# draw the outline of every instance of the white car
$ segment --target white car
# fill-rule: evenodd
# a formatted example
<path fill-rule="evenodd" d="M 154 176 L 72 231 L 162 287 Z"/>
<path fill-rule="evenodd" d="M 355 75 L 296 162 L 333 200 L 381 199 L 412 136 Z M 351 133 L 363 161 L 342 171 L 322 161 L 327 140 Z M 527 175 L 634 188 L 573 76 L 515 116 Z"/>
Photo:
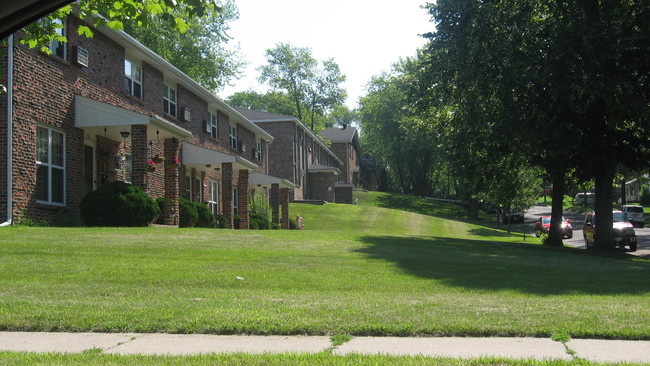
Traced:
<path fill-rule="evenodd" d="M 642 206 L 638 205 L 621 205 L 621 211 L 623 212 L 625 219 L 630 222 L 635 226 L 644 227 L 645 221 L 644 214 L 644 210 Z"/>

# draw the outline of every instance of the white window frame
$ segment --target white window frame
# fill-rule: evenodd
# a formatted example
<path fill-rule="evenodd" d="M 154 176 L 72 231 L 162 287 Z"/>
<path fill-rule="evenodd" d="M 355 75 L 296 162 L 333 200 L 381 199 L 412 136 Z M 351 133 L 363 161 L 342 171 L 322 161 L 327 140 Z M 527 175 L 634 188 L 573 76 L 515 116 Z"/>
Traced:
<path fill-rule="evenodd" d="M 174 117 L 177 117 L 178 113 L 177 100 L 177 89 L 173 87 L 166 83 L 163 83 L 163 109 L 165 113 Z"/>
<path fill-rule="evenodd" d="M 262 162 L 263 155 L 262 152 L 262 144 L 260 140 L 256 141 L 256 146 L 255 157 L 257 161 Z"/>
<path fill-rule="evenodd" d="M 219 133 L 218 126 L 218 120 L 217 113 L 215 113 L 209 112 L 209 118 L 208 122 L 210 130 L 209 135 L 214 138 L 218 138 Z"/>
<path fill-rule="evenodd" d="M 124 182 L 127 183 L 132 183 L 132 157 L 131 153 L 124 153 L 123 167 L 124 175 Z"/>
<path fill-rule="evenodd" d="M 214 180 L 209 180 L 208 183 L 209 190 L 208 199 L 208 206 L 211 212 L 216 215 L 218 214 L 218 210 L 219 198 L 218 196 L 219 188 L 218 182 Z"/>
<path fill-rule="evenodd" d="M 38 172 L 41 168 L 46 169 L 46 181 L 47 185 L 46 190 L 47 199 L 38 199 L 38 190 L 35 193 L 37 202 L 51 205 L 62 206 L 66 206 L 66 178 L 66 133 L 48 127 L 42 126 L 37 126 L 36 143 L 36 159 L 37 181 L 36 185 L 38 189 L 38 182 L 39 177 Z M 59 192 L 61 197 L 61 202 L 53 200 L 53 171 L 60 171 L 61 175 L 61 192 Z M 61 156 L 60 158 L 61 164 L 55 164 L 53 160 L 55 153 L 52 144 L 52 138 L 55 133 L 61 136 Z M 39 132 L 47 132 L 46 152 L 47 156 L 43 160 L 39 159 L 40 151 L 43 149 L 39 147 Z"/>
<path fill-rule="evenodd" d="M 229 128 L 229 143 L 231 148 L 236 149 L 238 148 L 237 143 L 237 126 L 230 123 Z"/>
<path fill-rule="evenodd" d="M 131 60 L 125 58 L 124 67 L 125 80 L 125 84 L 126 90 L 128 94 L 138 98 L 142 99 L 142 68 L 137 64 Z M 138 91 L 136 94 L 136 85 Z"/>

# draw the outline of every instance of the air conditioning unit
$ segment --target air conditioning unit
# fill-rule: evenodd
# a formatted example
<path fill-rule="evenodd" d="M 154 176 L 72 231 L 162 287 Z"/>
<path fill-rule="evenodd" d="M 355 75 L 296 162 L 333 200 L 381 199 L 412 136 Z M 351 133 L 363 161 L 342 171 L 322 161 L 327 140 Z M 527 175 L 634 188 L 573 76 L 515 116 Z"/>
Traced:
<path fill-rule="evenodd" d="M 204 120 L 205 130 L 206 133 L 210 134 L 211 132 L 211 125 L 209 121 L 208 120 Z"/>
<path fill-rule="evenodd" d="M 191 111 L 189 108 L 185 107 L 184 107 L 182 111 L 182 120 L 188 122 L 192 121 L 191 120 Z"/>
<path fill-rule="evenodd" d="M 246 152 L 246 145 L 242 140 L 239 144 L 239 150 L 242 152 Z"/>
<path fill-rule="evenodd" d="M 78 65 L 85 67 L 89 67 L 89 53 L 87 49 L 81 47 L 77 47 L 76 61 Z"/>

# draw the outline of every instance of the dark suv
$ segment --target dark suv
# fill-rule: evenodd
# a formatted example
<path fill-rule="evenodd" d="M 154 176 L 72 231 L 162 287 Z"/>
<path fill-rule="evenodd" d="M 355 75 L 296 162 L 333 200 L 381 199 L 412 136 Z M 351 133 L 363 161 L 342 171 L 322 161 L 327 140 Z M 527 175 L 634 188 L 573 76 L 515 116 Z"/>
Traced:
<path fill-rule="evenodd" d="M 633 225 L 625 219 L 623 212 L 619 211 L 613 211 L 613 231 L 614 241 L 612 244 L 613 247 L 619 247 L 624 249 L 626 245 L 630 247 L 630 251 L 637 251 L 637 239 Z M 583 232 L 583 235 L 587 249 L 591 249 L 594 245 L 595 227 L 595 213 L 590 213 L 585 216 Z"/>

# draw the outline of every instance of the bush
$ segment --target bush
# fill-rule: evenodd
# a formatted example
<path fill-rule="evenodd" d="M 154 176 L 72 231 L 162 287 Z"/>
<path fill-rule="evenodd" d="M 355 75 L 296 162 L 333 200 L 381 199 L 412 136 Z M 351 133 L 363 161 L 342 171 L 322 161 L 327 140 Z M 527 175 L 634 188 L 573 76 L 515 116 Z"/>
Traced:
<path fill-rule="evenodd" d="M 85 195 L 80 204 L 80 210 L 83 222 L 89 226 L 148 226 L 160 213 L 158 206 L 154 200 L 150 197 L 139 187 L 123 182 L 110 182 L 104 184 L 98 189 Z"/>
<path fill-rule="evenodd" d="M 271 224 L 270 222 L 270 228 L 274 230 L 278 230 L 281 229 L 281 225 L 277 223 L 272 222 Z"/>
<path fill-rule="evenodd" d="M 289 218 L 289 228 L 292 230 L 297 230 L 297 223 L 294 218 Z"/>
<path fill-rule="evenodd" d="M 216 220 L 216 227 L 219 228 L 223 228 L 225 229 L 230 228 L 230 223 L 227 217 L 223 215 L 217 215 L 215 216 Z"/>
<path fill-rule="evenodd" d="M 650 188 L 646 187 L 644 187 L 643 186 L 642 191 L 640 198 L 640 201 L 641 205 L 646 206 L 650 206 Z"/>
<path fill-rule="evenodd" d="M 195 207 L 198 215 L 198 218 L 195 226 L 198 227 L 212 228 L 216 227 L 216 219 L 214 215 L 208 208 L 206 205 L 197 202 L 193 202 Z"/>
<path fill-rule="evenodd" d="M 190 201 L 182 197 L 179 197 L 179 227 L 193 227 L 197 223 L 199 215 L 195 205 Z"/>
<path fill-rule="evenodd" d="M 264 216 L 256 213 L 252 213 L 249 218 L 250 226 L 251 229 L 253 229 L 268 230 L 270 227 L 270 223 L 268 219 Z"/>

